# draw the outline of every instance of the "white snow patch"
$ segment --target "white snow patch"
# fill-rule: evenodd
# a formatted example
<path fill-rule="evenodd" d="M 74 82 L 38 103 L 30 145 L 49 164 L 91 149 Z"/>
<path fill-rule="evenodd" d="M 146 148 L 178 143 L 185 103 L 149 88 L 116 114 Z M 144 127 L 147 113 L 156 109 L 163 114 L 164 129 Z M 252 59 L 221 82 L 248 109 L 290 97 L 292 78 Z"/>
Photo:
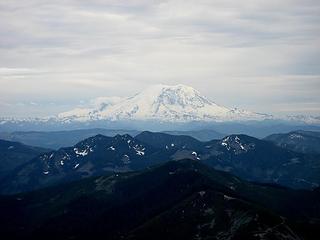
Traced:
<path fill-rule="evenodd" d="M 290 139 L 303 139 L 304 137 L 302 135 L 293 133 L 294 134 L 290 134 L 289 138 L 290 136 Z"/>
<path fill-rule="evenodd" d="M 243 144 L 241 141 L 240 137 L 236 136 L 229 136 L 225 138 L 224 138 L 221 143 L 222 146 L 226 147 L 229 152 L 231 149 L 236 153 L 234 154 L 239 154 L 243 152 L 246 152 L 251 149 L 255 146 L 253 143 L 247 144 Z"/>
<path fill-rule="evenodd" d="M 237 198 L 235 198 L 231 197 L 227 195 L 224 195 L 224 199 L 228 201 L 228 200 L 232 200 Z"/>
<path fill-rule="evenodd" d="M 88 149 L 82 150 L 77 149 L 79 148 L 74 148 L 74 151 L 77 155 L 84 156 L 88 155 L 89 152 Z"/>
<path fill-rule="evenodd" d="M 71 158 L 70 157 L 68 153 L 65 153 L 65 154 L 62 159 L 62 160 L 66 160 Z"/>
<path fill-rule="evenodd" d="M 111 146 L 108 148 L 108 149 L 112 151 L 115 151 L 115 147 Z"/>
<path fill-rule="evenodd" d="M 198 192 L 201 197 L 202 197 L 207 193 L 205 191 L 202 191 Z"/>
<path fill-rule="evenodd" d="M 228 137 L 224 138 L 221 144 L 221 145 L 226 147 L 228 151 L 229 149 L 230 151 L 230 147 L 228 143 L 229 139 L 229 135 Z"/>
<path fill-rule="evenodd" d="M 143 151 L 136 150 L 136 154 L 141 156 L 145 155 L 145 152 Z"/>

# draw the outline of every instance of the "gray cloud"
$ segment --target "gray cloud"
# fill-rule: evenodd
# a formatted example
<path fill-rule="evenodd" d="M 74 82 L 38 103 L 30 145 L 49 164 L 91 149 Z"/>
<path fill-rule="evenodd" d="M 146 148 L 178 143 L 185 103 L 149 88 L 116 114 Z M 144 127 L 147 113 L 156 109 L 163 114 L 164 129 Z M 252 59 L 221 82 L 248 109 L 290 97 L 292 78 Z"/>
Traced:
<path fill-rule="evenodd" d="M 250 0 L 235 1 L 227 0 L 194 1 L 188 0 L 147 1 L 141 0 L 126 1 L 78 0 L 51 1 L 37 0 L 22 1 L 14 0 L 6 1 L 2 0 L 0 4 L 0 97 L 0 115 L 50 115 L 100 96 L 124 96 L 131 95 L 150 85 L 158 83 L 171 84 L 181 83 L 193 86 L 218 103 L 256 111 L 280 114 L 299 113 L 320 114 L 320 65 L 320 1 L 272 0 L 263 2 Z M 28 104 L 19 110 L 17 103 L 37 103 L 37 105 Z"/>

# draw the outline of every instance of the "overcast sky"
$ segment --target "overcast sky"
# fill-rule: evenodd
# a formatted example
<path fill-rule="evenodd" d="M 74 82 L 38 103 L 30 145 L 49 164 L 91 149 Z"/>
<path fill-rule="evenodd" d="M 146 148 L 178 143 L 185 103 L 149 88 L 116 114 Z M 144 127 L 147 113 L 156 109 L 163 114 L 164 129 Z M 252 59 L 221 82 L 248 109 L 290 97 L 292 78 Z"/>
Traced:
<path fill-rule="evenodd" d="M 249 110 L 282 115 L 289 114 L 320 114 L 320 0 L 314 0 L 254 0 L 211 0 L 177 1 L 127 0 L 123 1 L 93 0 L 56 1 L 50 0 L 0 0 L 0 116 L 43 116 L 55 114 L 86 103 L 91 99 L 102 96 L 130 96 L 154 84 L 184 84 L 192 86 L 217 103 L 230 107 L 238 107 Z"/>

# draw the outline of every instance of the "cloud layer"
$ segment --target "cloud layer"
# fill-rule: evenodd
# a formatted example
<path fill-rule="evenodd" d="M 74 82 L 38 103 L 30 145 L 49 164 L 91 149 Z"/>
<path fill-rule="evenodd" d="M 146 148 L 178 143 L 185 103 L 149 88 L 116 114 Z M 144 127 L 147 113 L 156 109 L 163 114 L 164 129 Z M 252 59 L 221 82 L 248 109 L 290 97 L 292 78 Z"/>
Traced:
<path fill-rule="evenodd" d="M 130 1 L 74 0 L 55 1 L 35 0 L 22 1 L 14 0 L 7 1 L 3 0 L 0 5 L 0 115 L 5 116 L 41 116 L 50 115 L 90 101 L 98 96 L 125 96 L 132 95 L 153 84 L 176 84 L 180 83 L 192 86 L 219 104 L 261 112 L 281 114 L 302 113 L 320 115 L 320 2 L 316 0 L 309 1 L 289 0 L 276 1 L 230 0 L 181 0 L 155 1 L 134 0 Z"/>

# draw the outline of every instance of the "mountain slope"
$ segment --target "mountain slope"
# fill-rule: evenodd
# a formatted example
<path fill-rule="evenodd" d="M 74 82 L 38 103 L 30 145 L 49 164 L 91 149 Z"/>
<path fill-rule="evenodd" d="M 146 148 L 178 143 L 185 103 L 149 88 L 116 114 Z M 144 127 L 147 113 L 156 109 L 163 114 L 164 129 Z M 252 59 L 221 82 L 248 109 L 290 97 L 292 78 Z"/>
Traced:
<path fill-rule="evenodd" d="M 102 135 L 98 135 L 84 140 L 71 147 L 63 148 L 40 155 L 29 162 L 19 167 L 4 181 L 0 185 L 1 193 L 13 193 L 26 191 L 41 188 L 63 182 L 104 174 L 108 172 L 123 172 L 141 169 L 151 166 L 169 158 L 170 155 L 173 154 L 172 149 L 164 152 L 147 144 L 143 143 L 126 134 L 124 135 L 117 135 L 114 137 L 107 137 Z"/>
<path fill-rule="evenodd" d="M 217 169 L 224 170 L 251 181 L 275 183 L 296 188 L 313 188 L 319 186 L 320 182 L 320 155 L 314 155 L 298 153 L 277 146 L 270 142 L 243 135 L 231 135 L 219 140 L 215 140 L 207 142 L 200 142 L 186 136 L 172 136 L 164 134 L 144 132 L 136 136 L 141 142 L 148 143 L 155 147 L 157 146 L 165 150 L 173 147 L 175 150 L 171 158 L 175 160 L 185 158 L 198 159 L 204 163 Z"/>
<path fill-rule="evenodd" d="M 10 239 L 24 238 L 71 239 L 229 239 L 317 239 L 319 235 L 319 224 L 320 210 L 319 191 L 296 191 L 288 189 L 252 184 L 226 173 L 209 168 L 196 161 L 188 160 L 171 161 L 163 165 L 137 173 L 125 173 L 102 177 L 92 178 L 70 184 L 10 197 L 0 197 L 0 226 L 1 232 L 10 235 Z"/>
<path fill-rule="evenodd" d="M 207 145 L 206 151 L 199 156 L 205 163 L 218 169 L 224 170 L 251 181 L 274 183 L 295 188 L 314 188 L 319 186 L 320 182 L 320 155 L 314 155 L 298 153 L 277 146 L 272 143 L 244 135 L 230 135 L 218 141 L 213 141 Z"/>
<path fill-rule="evenodd" d="M 0 139 L 0 179 L 3 179 L 5 177 L 12 171 L 16 168 L 28 162 L 33 158 L 45 152 L 50 151 L 50 150 L 42 148 L 37 147 L 29 146 L 16 142 L 9 141 L 3 140 Z"/>
<path fill-rule="evenodd" d="M 283 134 L 274 134 L 266 137 L 265 140 L 270 141 L 274 143 L 278 146 L 298 152 L 305 153 L 316 154 L 320 154 L 320 132 L 304 131 L 299 130 L 301 131 L 295 131 Z"/>
<path fill-rule="evenodd" d="M 78 109 L 59 114 L 60 121 L 80 121 L 99 120 L 104 119 L 113 121 L 122 120 L 159 120 L 165 122 L 179 122 L 202 121 L 230 121 L 253 120 L 261 120 L 272 117 L 271 116 L 235 109 L 231 109 L 218 105 L 202 95 L 197 91 L 191 87 L 183 85 L 170 86 L 166 85 L 156 85 L 145 90 L 132 97 L 120 100 L 111 104 L 109 103 L 103 108 L 99 105 L 90 109 Z"/>
<path fill-rule="evenodd" d="M 164 149 L 162 148 L 168 149 L 172 148 L 179 149 L 193 149 L 191 148 L 197 149 L 202 147 L 203 143 L 189 136 L 179 135 L 172 135 L 163 133 L 144 131 L 136 136 L 135 138 L 142 142 L 147 143 L 152 146 L 154 147 Z"/>

